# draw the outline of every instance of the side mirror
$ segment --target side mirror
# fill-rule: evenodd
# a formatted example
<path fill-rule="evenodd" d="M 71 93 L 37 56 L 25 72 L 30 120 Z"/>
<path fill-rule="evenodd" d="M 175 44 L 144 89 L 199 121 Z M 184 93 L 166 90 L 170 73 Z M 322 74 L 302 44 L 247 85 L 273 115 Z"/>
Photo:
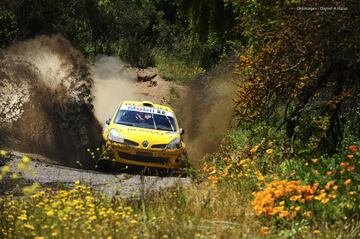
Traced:
<path fill-rule="evenodd" d="M 104 122 L 108 125 L 109 125 L 111 120 L 111 118 L 109 118 Z"/>
<path fill-rule="evenodd" d="M 183 135 L 185 132 L 183 128 L 180 128 L 180 135 Z"/>

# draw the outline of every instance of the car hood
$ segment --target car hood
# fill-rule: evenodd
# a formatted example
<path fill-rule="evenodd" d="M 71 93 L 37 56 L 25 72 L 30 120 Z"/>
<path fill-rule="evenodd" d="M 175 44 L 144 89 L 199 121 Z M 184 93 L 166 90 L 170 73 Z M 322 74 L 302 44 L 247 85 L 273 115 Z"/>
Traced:
<path fill-rule="evenodd" d="M 124 139 L 130 140 L 142 145 L 143 142 L 146 141 L 148 142 L 150 146 L 160 144 L 167 144 L 172 140 L 175 138 L 180 138 L 180 136 L 178 132 L 172 132 L 156 130 L 136 127 L 121 125 L 114 124 L 109 127 L 109 130 L 113 128 L 117 130 Z"/>

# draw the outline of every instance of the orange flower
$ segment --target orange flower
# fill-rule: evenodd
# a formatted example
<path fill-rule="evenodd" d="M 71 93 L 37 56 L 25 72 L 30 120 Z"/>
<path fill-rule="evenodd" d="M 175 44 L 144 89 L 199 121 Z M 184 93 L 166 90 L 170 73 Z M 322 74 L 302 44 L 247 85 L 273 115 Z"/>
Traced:
<path fill-rule="evenodd" d="M 336 181 L 332 180 L 330 181 L 326 184 L 324 188 L 327 189 L 328 189 L 332 186 L 333 186 L 335 182 Z"/>
<path fill-rule="evenodd" d="M 338 186 L 336 184 L 334 187 L 333 185 L 333 190 L 337 190 L 338 188 Z"/>
<path fill-rule="evenodd" d="M 309 195 L 305 197 L 305 200 L 309 201 L 313 199 L 315 197 L 313 195 Z"/>
<path fill-rule="evenodd" d="M 284 210 L 280 212 L 279 215 L 282 219 L 283 218 L 289 217 L 290 213 L 288 211 Z"/>
<path fill-rule="evenodd" d="M 310 217 L 311 215 L 311 211 L 306 211 L 306 213 L 305 211 L 303 215 L 306 217 Z"/>
<path fill-rule="evenodd" d="M 358 151 L 359 150 L 357 146 L 353 145 L 351 145 L 350 147 L 349 145 L 349 150 L 354 153 Z"/>
<path fill-rule="evenodd" d="M 321 200 L 321 203 L 326 204 L 329 202 L 329 198 L 325 198 Z"/>
<path fill-rule="evenodd" d="M 353 154 L 349 154 L 348 153 L 347 158 L 352 159 L 354 157 Z"/>
<path fill-rule="evenodd" d="M 320 183 L 315 183 L 312 185 L 312 189 L 315 190 L 318 188 L 319 184 Z"/>
<path fill-rule="evenodd" d="M 350 165 L 349 164 L 348 162 L 344 162 L 340 163 L 340 166 L 344 168 L 346 168 Z"/>
<path fill-rule="evenodd" d="M 311 160 L 313 163 L 317 163 L 318 161 L 318 159 L 313 159 Z"/>
<path fill-rule="evenodd" d="M 344 183 L 345 186 L 348 186 L 351 182 L 352 180 L 351 179 L 347 179 Z"/>
<path fill-rule="evenodd" d="M 266 236 L 270 234 L 270 228 L 268 227 L 265 226 L 261 227 L 261 234 L 264 236 Z"/>
<path fill-rule="evenodd" d="M 348 169 L 349 172 L 353 172 L 355 169 L 355 167 L 353 166 L 349 166 Z"/>

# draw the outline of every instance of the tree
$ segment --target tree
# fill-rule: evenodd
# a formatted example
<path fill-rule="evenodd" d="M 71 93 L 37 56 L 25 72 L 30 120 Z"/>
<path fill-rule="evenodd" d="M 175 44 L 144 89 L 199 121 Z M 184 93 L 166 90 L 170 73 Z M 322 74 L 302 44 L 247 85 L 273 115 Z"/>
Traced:
<path fill-rule="evenodd" d="M 358 76 L 360 72 L 359 51 L 360 29 L 356 26 L 360 25 L 360 10 L 357 6 L 357 0 L 347 1 L 345 5 L 338 2 L 321 0 L 313 1 L 281 1 L 274 3 L 265 0 L 257 1 L 235 0 L 231 2 L 238 11 L 239 21 L 248 38 L 248 55 L 240 56 L 241 63 L 239 67 L 239 72 L 244 80 L 244 84 L 240 84 L 236 105 L 236 111 L 239 117 L 257 119 L 272 116 L 281 110 L 283 114 L 283 123 L 278 126 L 285 125 L 288 138 L 293 142 L 295 138 L 300 141 L 309 143 L 312 148 L 325 148 L 333 152 L 341 141 L 344 130 L 349 123 L 353 123 L 348 115 L 360 104 L 359 96 L 360 88 Z M 311 6 L 314 10 L 306 10 L 301 6 Z M 321 10 L 325 6 L 331 6 L 332 10 Z M 359 130 L 356 135 L 360 136 Z"/>

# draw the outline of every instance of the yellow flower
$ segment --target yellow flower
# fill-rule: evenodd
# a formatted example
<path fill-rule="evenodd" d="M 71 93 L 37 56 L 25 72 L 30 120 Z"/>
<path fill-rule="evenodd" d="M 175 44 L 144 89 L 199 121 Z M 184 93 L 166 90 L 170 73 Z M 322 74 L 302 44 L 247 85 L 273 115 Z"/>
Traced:
<path fill-rule="evenodd" d="M 313 233 L 316 234 L 320 234 L 320 231 L 318 230 L 314 230 Z"/>
<path fill-rule="evenodd" d="M 23 156 L 22 158 L 22 162 L 25 164 L 29 164 L 31 160 L 28 156 Z"/>
<path fill-rule="evenodd" d="M 33 239 L 45 239 L 45 237 L 41 236 L 37 236 Z"/>
<path fill-rule="evenodd" d="M 47 210 L 46 215 L 50 217 L 54 215 L 54 211 L 52 210 L 49 211 L 48 212 Z"/>
<path fill-rule="evenodd" d="M 16 173 L 14 173 L 9 177 L 14 180 L 19 178 L 18 174 Z"/>
<path fill-rule="evenodd" d="M 321 200 L 321 203 L 326 204 L 329 202 L 329 198 L 325 198 Z"/>
<path fill-rule="evenodd" d="M 136 224 L 138 222 L 134 219 L 129 222 L 132 224 Z"/>
<path fill-rule="evenodd" d="M 273 149 L 267 149 L 266 152 L 267 154 L 271 155 L 273 153 Z"/>
<path fill-rule="evenodd" d="M 311 160 L 313 163 L 317 163 L 318 161 L 318 159 L 313 159 Z"/>
<path fill-rule="evenodd" d="M 261 228 L 261 233 L 264 237 L 265 236 L 269 235 L 270 231 L 270 228 L 265 226 L 264 226 L 262 227 Z"/>
<path fill-rule="evenodd" d="M 345 186 L 348 186 L 351 182 L 352 180 L 351 179 L 347 179 L 344 183 Z"/>
<path fill-rule="evenodd" d="M 298 205 L 295 209 L 296 212 L 299 212 L 301 209 L 300 205 L 299 207 Z"/>
<path fill-rule="evenodd" d="M 4 150 L 0 150 L 0 157 L 4 157 L 7 156 L 7 152 Z"/>
<path fill-rule="evenodd" d="M 8 165 L 4 165 L 1 170 L 2 174 L 4 175 L 10 172 L 10 167 Z"/>
<path fill-rule="evenodd" d="M 250 151 L 252 153 L 256 153 L 256 152 L 259 148 L 261 146 L 257 145 L 253 147 Z"/>
<path fill-rule="evenodd" d="M 350 194 L 348 195 L 352 195 L 351 196 L 358 194 L 356 192 L 352 191 L 348 193 Z"/>
<path fill-rule="evenodd" d="M 28 220 L 27 219 L 27 215 L 25 214 L 23 214 L 19 216 L 18 219 L 24 221 Z"/>
<path fill-rule="evenodd" d="M 311 211 L 306 211 L 306 213 L 305 211 L 303 215 L 306 217 L 310 217 L 311 215 Z"/>

